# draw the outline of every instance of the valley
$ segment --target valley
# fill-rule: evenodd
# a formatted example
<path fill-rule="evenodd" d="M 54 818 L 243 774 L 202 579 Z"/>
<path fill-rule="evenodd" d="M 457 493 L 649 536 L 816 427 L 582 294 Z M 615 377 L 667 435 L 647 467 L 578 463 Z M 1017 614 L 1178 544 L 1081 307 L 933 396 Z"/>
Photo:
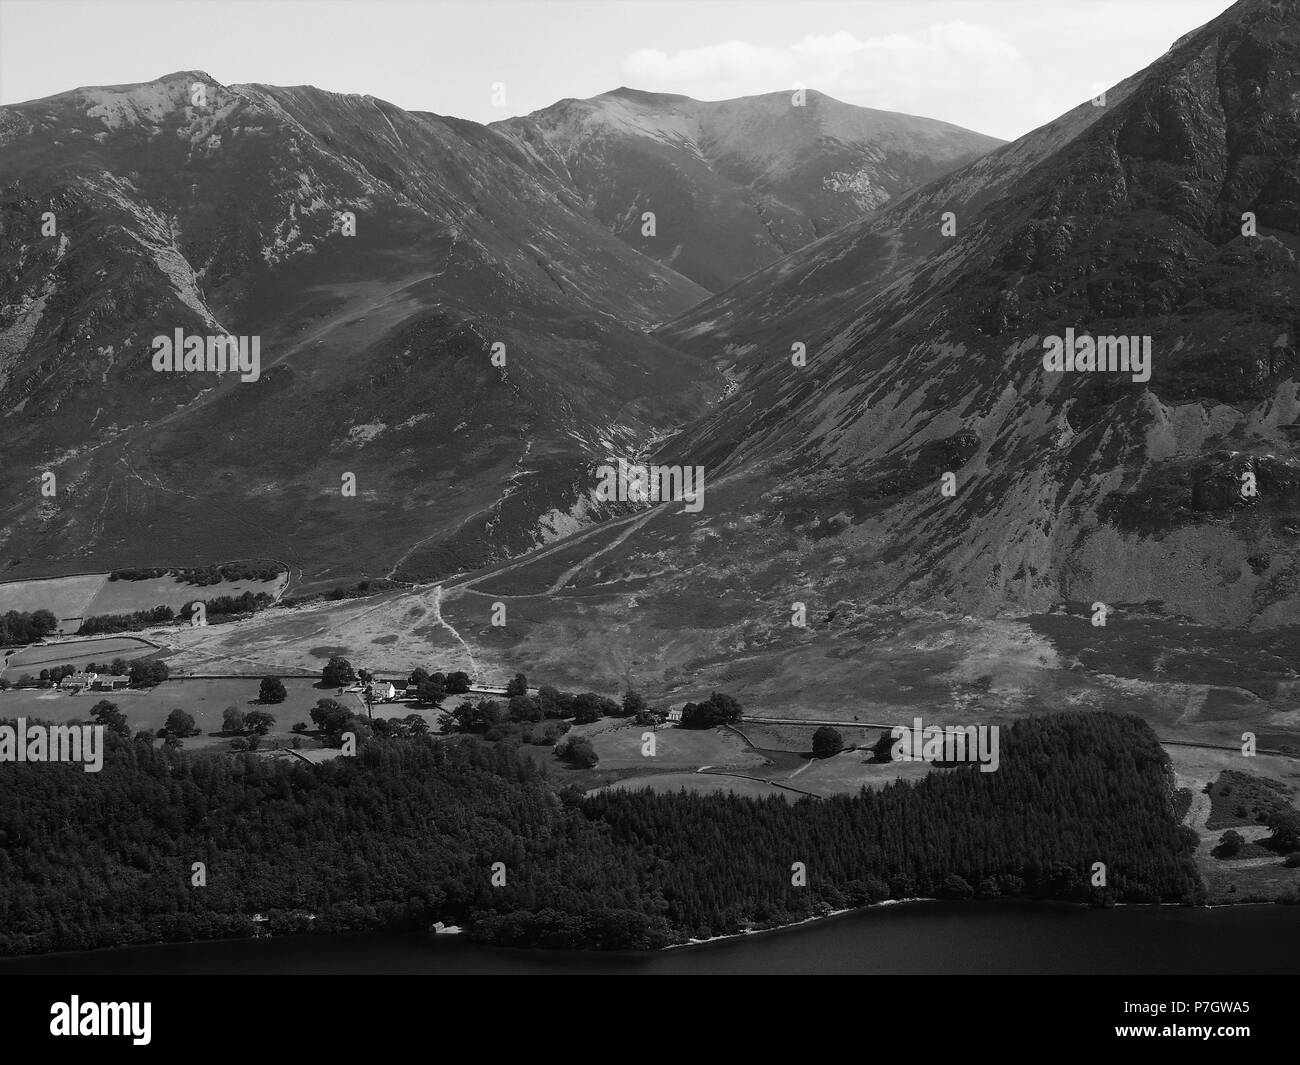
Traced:
<path fill-rule="evenodd" d="M 573 727 L 570 734 L 590 738 L 598 760 L 592 769 L 566 768 L 546 746 L 519 748 L 553 774 L 556 786 L 575 785 L 592 794 L 609 787 L 798 798 L 850 794 L 944 771 L 925 764 L 878 762 L 868 749 L 890 728 L 920 717 L 929 723 L 1007 726 L 1022 717 L 1081 710 L 1136 714 L 1151 724 L 1170 758 L 1179 787 L 1197 795 L 1227 768 L 1281 783 L 1293 805 L 1300 790 L 1300 684 L 1291 665 L 1300 653 L 1300 629 L 1224 630 L 1166 618 L 1137 604 L 1113 611 L 1099 628 L 1086 604 L 1067 604 L 1052 613 L 979 619 L 845 601 L 809 602 L 810 625 L 800 630 L 777 602 L 764 619 L 746 595 L 662 593 L 623 571 L 625 532 L 690 516 L 678 502 L 584 531 L 536 553 L 435 585 L 399 588 L 355 599 L 273 607 L 248 618 L 205 627 L 158 627 L 138 633 L 170 668 L 172 679 L 148 692 L 113 695 L 134 727 L 158 728 L 173 708 L 193 715 L 204 734 L 186 743 L 196 751 L 229 749 L 219 724 L 223 707 L 255 700 L 258 677 L 279 674 L 291 693 L 267 739 L 269 752 L 287 746 L 323 691 L 315 678 L 327 659 L 340 654 L 382 676 L 404 676 L 416 665 L 467 671 L 481 687 L 498 690 L 518 671 L 537 683 L 613 696 L 630 688 L 664 711 L 722 689 L 746 707 L 742 725 L 698 732 L 671 726 L 657 730 L 655 756 L 641 754 L 646 729 L 617 718 Z M 1203 840 L 1198 860 L 1218 902 L 1270 899 L 1266 887 L 1295 879 L 1277 860 L 1240 865 L 1209 854 L 1218 837 L 1189 805 L 1185 821 Z M 0 713 L 66 721 L 84 717 L 99 695 L 10 692 L 0 695 Z M 399 703 L 374 707 L 375 718 L 401 720 L 415 713 L 436 733 L 451 696 L 440 709 Z M 809 755 L 813 731 L 829 723 L 842 735 L 846 750 L 828 759 Z M 3 676 L 32 671 L 24 655 L 63 662 L 58 642 L 20 653 Z M 334 756 L 312 733 L 296 740 L 307 757 Z M 1240 758 L 1244 734 L 1256 737 L 1257 757 Z M 491 624 L 498 603 L 505 606 L 505 625 Z"/>
<path fill-rule="evenodd" d="M 1197 904 L 1300 900 L 1300 13 L 1277 0 L 1243 0 L 1116 86 L 1010 143 L 934 120 L 781 92 L 713 102 L 625 87 L 486 125 L 305 86 L 225 85 L 195 69 L 0 108 L 0 615 L 12 636 L 0 672 L 0 718 L 117 722 L 122 776 L 41 799 L 50 826 L 110 802 L 185 792 L 185 813 L 152 809 L 126 833 L 82 841 L 173 905 L 176 935 L 242 934 L 264 894 L 287 930 L 306 929 L 308 896 L 346 930 L 464 919 L 491 943 L 645 950 L 932 891 L 935 895 Z M 1014 736 L 999 772 L 882 757 L 881 736 L 917 720 Z M 186 908 L 152 817 L 193 846 L 213 844 L 244 877 L 209 913 Z M 154 372 L 153 336 L 250 340 L 257 372 Z M 608 470 L 689 469 L 694 496 L 650 503 L 608 490 Z M 782 840 L 797 830 L 828 871 L 813 902 L 790 891 Z M 498 849 L 535 878 L 494 897 L 464 871 Z M 49 670 L 113 661 L 118 686 L 69 685 Z M 1121 337 L 1133 363 L 1075 364 L 1076 340 L 1114 355 Z M 111 916 L 93 937 L 148 941 L 153 929 Z M 679 870 L 683 853 L 745 901 L 732 903 Z M 1118 855 L 1114 884 L 1087 882 L 1097 851 Z M 208 794 L 267 819 L 209 819 Z M 64 942 L 45 929 L 13 935 L 11 948 Z M 232 711 L 272 714 L 260 729 L 231 726 Z M 293 879 L 267 861 L 286 847 Z M 175 713 L 193 728 L 163 737 Z M 36 222 L 50 208 L 58 240 Z"/>

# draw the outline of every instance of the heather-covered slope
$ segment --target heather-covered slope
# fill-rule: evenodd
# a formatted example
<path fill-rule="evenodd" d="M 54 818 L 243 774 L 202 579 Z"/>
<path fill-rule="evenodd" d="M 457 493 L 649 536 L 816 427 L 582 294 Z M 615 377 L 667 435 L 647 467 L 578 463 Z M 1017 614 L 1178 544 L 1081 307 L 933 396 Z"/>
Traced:
<path fill-rule="evenodd" d="M 667 343 L 716 360 L 740 383 L 731 399 L 671 445 L 670 452 L 750 485 L 752 529 L 782 528 L 801 545 L 800 571 L 828 602 L 866 597 L 991 612 L 1008 606 L 1042 610 L 1065 599 L 1142 604 L 1216 623 L 1275 625 L 1300 620 L 1300 445 L 1297 338 L 1300 299 L 1300 6 L 1245 0 L 1106 96 L 898 202 L 878 215 L 807 247 L 658 331 Z M 1043 338 L 1069 330 L 1082 334 L 1151 337 L 1153 357 L 1149 382 L 1119 373 L 1046 373 Z M 807 344 L 807 367 L 791 366 L 791 344 Z M 943 473 L 955 473 L 956 496 L 941 495 Z M 943 234 L 946 211 L 956 235 Z"/>

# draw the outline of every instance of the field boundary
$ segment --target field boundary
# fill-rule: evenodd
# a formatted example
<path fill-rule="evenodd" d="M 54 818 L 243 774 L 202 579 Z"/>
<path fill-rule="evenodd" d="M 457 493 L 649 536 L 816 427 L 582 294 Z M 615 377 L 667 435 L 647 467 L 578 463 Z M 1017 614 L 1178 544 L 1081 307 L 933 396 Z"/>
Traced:
<path fill-rule="evenodd" d="M 20 577 L 0 579 L 0 587 L 13 583 L 25 583 L 39 581 L 48 581 L 87 576 L 103 576 L 107 579 L 116 569 L 109 568 L 86 571 L 80 571 L 44 576 Z M 281 559 L 268 556 L 229 559 L 207 565 L 221 566 L 240 562 L 261 561 L 270 561 L 282 566 L 286 574 L 292 579 L 292 568 Z M 118 569 L 127 568 L 154 568 L 170 570 L 197 569 L 205 568 L 204 564 L 175 565 L 157 564 L 135 567 L 118 567 Z"/>
<path fill-rule="evenodd" d="M 724 777 L 733 777 L 751 780 L 787 790 L 806 796 L 818 799 L 824 799 L 822 795 L 801 789 L 774 779 L 762 778 L 746 774 L 730 772 L 708 768 L 697 770 L 697 774 Z"/>
<path fill-rule="evenodd" d="M 81 571 L 53 576 L 37 577 L 23 577 L 0 580 L 0 588 L 8 584 L 17 583 L 29 583 L 41 581 L 50 581 L 89 576 L 104 576 L 106 579 L 111 571 L 107 570 L 95 570 L 93 571 Z"/>

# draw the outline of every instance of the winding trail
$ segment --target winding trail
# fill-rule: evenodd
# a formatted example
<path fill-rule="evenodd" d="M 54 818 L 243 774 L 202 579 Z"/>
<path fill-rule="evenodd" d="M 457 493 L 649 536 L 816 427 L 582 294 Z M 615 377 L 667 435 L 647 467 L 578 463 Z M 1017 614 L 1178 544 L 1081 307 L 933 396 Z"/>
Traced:
<path fill-rule="evenodd" d="M 434 587 L 433 615 L 434 621 L 448 630 L 464 649 L 472 668 L 471 679 L 476 680 L 480 674 L 480 668 L 467 641 L 461 635 L 441 614 L 441 604 L 443 587 L 440 583 Z"/>
<path fill-rule="evenodd" d="M 566 584 L 581 572 L 596 559 L 618 547 L 656 515 L 661 510 L 658 506 L 635 517 L 617 537 L 561 574 L 557 579 L 543 594 L 548 595 L 558 594 Z"/>

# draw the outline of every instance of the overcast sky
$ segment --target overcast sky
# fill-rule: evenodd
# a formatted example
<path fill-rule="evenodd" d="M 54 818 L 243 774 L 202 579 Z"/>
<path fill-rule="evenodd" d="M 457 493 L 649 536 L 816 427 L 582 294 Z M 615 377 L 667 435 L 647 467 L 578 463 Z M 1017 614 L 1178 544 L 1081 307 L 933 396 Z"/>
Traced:
<path fill-rule="evenodd" d="M 854 104 L 932 117 L 1012 140 L 1158 58 L 1180 36 L 1232 6 L 1225 0 L 801 0 L 589 0 L 370 0 L 0 0 L 0 103 L 14 103 L 84 86 L 146 81 L 179 70 L 203 70 L 222 83 L 310 84 L 334 91 L 370 94 L 401 106 L 487 122 L 535 110 L 567 97 L 589 97 L 622 85 L 713 100 L 787 89 L 798 83 Z M 505 107 L 493 106 L 493 83 L 504 83 Z"/>

